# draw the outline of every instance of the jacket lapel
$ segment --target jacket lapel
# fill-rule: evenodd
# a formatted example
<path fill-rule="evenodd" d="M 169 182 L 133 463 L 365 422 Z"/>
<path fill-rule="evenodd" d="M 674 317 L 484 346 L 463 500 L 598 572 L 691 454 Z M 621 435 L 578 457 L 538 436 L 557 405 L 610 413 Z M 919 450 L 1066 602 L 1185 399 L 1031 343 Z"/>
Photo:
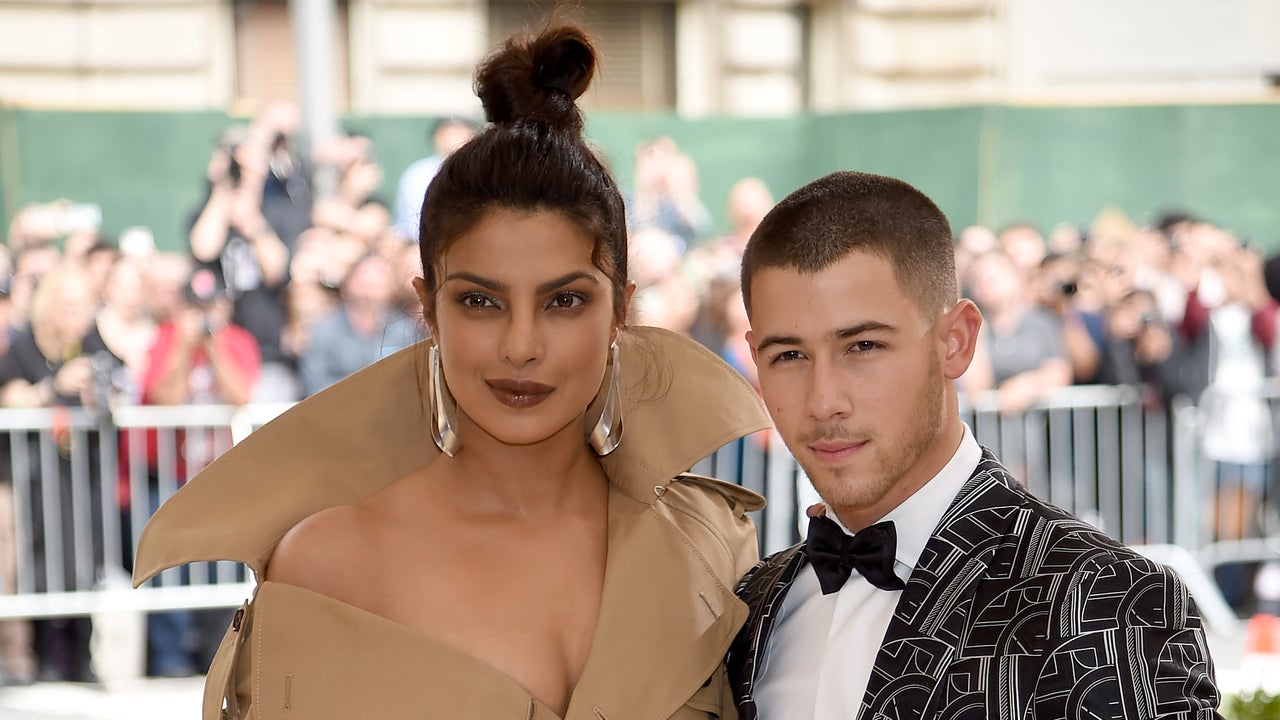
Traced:
<path fill-rule="evenodd" d="M 1016 482 L 985 447 L 982 459 L 941 520 L 904 589 L 875 662 L 859 716 L 860 720 L 904 719 L 935 715 L 942 711 L 939 679 L 966 643 L 967 634 L 972 630 L 972 611 L 977 588 L 987 576 L 997 552 L 1008 543 L 1010 525 L 1016 521 L 1019 500 L 1011 488 Z"/>
<path fill-rule="evenodd" d="M 745 625 L 732 644 L 727 661 L 730 685 L 742 720 L 754 720 L 757 714 L 754 698 L 754 684 L 758 674 L 759 664 L 765 654 L 777 617 L 788 592 L 799 572 L 808 563 L 800 543 L 767 558 L 739 582 L 737 593 L 750 609 L 750 614 Z"/>

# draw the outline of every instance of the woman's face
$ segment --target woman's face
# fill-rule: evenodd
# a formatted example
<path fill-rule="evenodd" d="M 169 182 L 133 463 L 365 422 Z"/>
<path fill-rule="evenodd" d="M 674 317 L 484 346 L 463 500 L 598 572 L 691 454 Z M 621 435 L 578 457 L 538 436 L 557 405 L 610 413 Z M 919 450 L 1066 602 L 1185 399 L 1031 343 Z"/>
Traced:
<path fill-rule="evenodd" d="M 582 416 L 600 387 L 614 331 L 612 304 L 614 291 L 607 276 L 592 263 L 593 240 L 580 228 L 557 213 L 504 210 L 490 211 L 475 227 L 448 247 L 437 269 L 440 284 L 432 298 L 421 280 L 415 281 L 440 351 L 444 377 L 462 413 L 459 433 L 483 432 L 506 444 L 529 445 L 569 432 L 582 442 Z"/>

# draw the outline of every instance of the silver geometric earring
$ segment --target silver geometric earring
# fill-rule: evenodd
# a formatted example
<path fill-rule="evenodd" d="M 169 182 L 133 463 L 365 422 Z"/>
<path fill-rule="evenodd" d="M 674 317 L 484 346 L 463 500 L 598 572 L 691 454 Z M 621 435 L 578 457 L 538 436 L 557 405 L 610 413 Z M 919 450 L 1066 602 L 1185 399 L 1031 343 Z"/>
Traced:
<path fill-rule="evenodd" d="M 600 415 L 589 432 L 589 443 L 598 456 L 604 456 L 614 451 L 620 444 L 623 432 L 621 385 L 621 373 L 617 341 L 611 344 L 610 355 L 610 366 L 607 370 L 610 376 L 602 385 L 608 385 Z"/>
<path fill-rule="evenodd" d="M 457 407 L 456 402 L 449 391 L 442 372 L 439 349 L 435 341 L 430 341 L 428 349 L 429 353 L 429 369 L 428 390 L 433 416 L 429 424 L 432 438 L 437 447 L 447 456 L 453 457 L 460 448 L 461 443 L 456 431 L 457 427 Z"/>

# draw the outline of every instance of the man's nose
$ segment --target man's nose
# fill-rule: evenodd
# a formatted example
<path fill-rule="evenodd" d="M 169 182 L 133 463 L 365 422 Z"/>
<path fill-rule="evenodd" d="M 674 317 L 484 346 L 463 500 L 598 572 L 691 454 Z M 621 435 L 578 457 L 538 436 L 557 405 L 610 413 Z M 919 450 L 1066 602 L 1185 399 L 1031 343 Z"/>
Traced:
<path fill-rule="evenodd" d="M 833 362 L 815 361 L 809 374 L 806 390 L 806 404 L 808 414 L 816 420 L 825 421 L 838 417 L 847 416 L 851 411 L 850 394 L 844 386 L 848 382 Z"/>

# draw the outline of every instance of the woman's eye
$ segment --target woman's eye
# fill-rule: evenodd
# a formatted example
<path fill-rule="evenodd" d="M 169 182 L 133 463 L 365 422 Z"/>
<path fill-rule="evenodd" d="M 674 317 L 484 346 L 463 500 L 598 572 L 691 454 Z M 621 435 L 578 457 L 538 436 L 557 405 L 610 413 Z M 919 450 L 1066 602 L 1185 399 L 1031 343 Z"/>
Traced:
<path fill-rule="evenodd" d="M 496 307 L 496 302 L 490 297 L 481 293 L 465 293 L 460 298 L 460 302 L 464 307 L 472 309 L 482 309 L 492 307 Z"/>
<path fill-rule="evenodd" d="M 577 307 L 586 302 L 586 298 L 582 294 L 573 292 L 560 292 L 551 297 L 550 304 L 551 307 L 565 309 Z"/>

